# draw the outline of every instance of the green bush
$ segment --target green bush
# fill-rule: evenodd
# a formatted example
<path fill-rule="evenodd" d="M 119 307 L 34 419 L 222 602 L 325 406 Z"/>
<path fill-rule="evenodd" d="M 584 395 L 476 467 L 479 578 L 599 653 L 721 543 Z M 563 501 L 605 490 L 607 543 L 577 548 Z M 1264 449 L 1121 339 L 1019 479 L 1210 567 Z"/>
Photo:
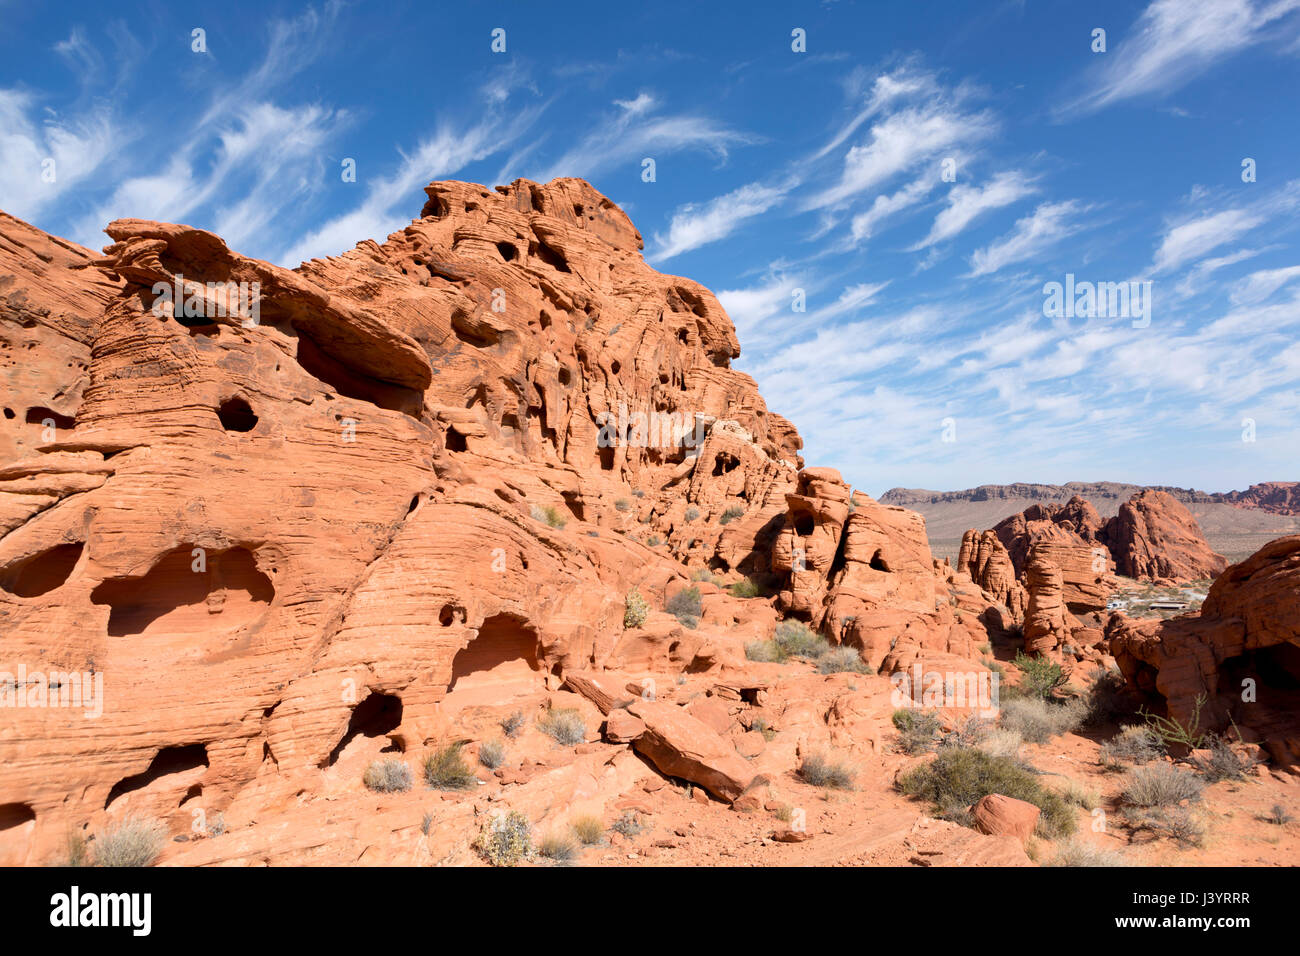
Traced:
<path fill-rule="evenodd" d="M 894 711 L 891 719 L 899 734 L 899 747 L 905 753 L 912 755 L 923 753 L 933 749 L 940 730 L 940 721 L 938 716 L 931 711 L 903 708 Z"/>
<path fill-rule="evenodd" d="M 567 517 L 557 508 L 553 506 L 541 506 L 533 505 L 530 510 L 531 517 L 546 524 L 550 527 L 560 529 L 564 528 L 567 522 Z"/>
<path fill-rule="evenodd" d="M 1045 699 L 1053 695 L 1054 691 L 1065 684 L 1067 679 L 1063 673 L 1061 665 L 1044 656 L 1030 657 L 1022 651 L 1018 651 L 1014 660 L 1015 666 L 1023 672 L 1018 686 L 1026 695 Z"/>
<path fill-rule="evenodd" d="M 947 818 L 966 819 L 969 808 L 985 796 L 994 793 L 1035 804 L 1041 812 L 1037 827 L 1041 836 L 1051 839 L 1072 833 L 1076 827 L 1074 813 L 1060 795 L 1041 786 L 1034 774 L 1013 759 L 993 756 L 979 749 L 966 747 L 947 747 L 941 749 L 934 760 L 907 773 L 900 778 L 898 786 L 904 794 L 930 800 L 937 815 Z"/>
<path fill-rule="evenodd" d="M 1212 733 L 1206 736 L 1204 750 L 1209 752 L 1203 755 L 1194 752 L 1190 761 L 1209 783 L 1213 783 L 1233 779 L 1242 779 L 1258 764 L 1255 759 L 1238 754 L 1227 739 L 1217 734 Z"/>
<path fill-rule="evenodd" d="M 1189 751 L 1202 748 L 1204 735 L 1199 732 L 1199 723 L 1202 710 L 1207 700 L 1207 695 L 1203 693 L 1196 698 L 1192 715 L 1186 726 L 1174 718 L 1157 715 L 1143 708 L 1137 713 L 1146 720 L 1148 728 L 1168 747 L 1182 747 Z"/>
<path fill-rule="evenodd" d="M 831 646 L 824 638 L 800 621 L 788 620 L 778 624 L 775 630 L 774 640 L 786 657 L 801 657 L 813 659 L 819 658 L 828 652 Z"/>
<path fill-rule="evenodd" d="M 673 615 L 684 626 L 691 628 L 696 627 L 702 614 L 702 601 L 700 592 L 697 587 L 693 586 L 679 590 L 668 601 L 665 608 L 668 613 Z"/>
<path fill-rule="evenodd" d="M 1037 696 L 1010 699 L 1002 703 L 1000 719 L 1004 728 L 1019 733 L 1024 740 L 1035 743 L 1045 743 L 1055 736 L 1077 729 L 1084 721 L 1086 705 L 1077 699 L 1064 702 Z"/>
<path fill-rule="evenodd" d="M 161 853 L 166 840 L 166 831 L 164 825 L 156 819 L 133 816 L 112 824 L 97 834 L 93 842 L 93 852 L 94 864 L 99 867 L 147 867 L 152 865 Z"/>
<path fill-rule="evenodd" d="M 1174 806 L 1184 800 L 1195 801 L 1201 798 L 1203 787 L 1201 780 L 1192 773 L 1180 770 L 1170 764 L 1162 762 L 1135 768 L 1130 771 L 1122 795 L 1123 802 L 1131 806 L 1148 808 Z"/>
<path fill-rule="evenodd" d="M 804 759 L 798 771 L 799 776 L 807 783 L 814 786 L 831 789 L 852 789 L 854 774 L 846 765 L 833 762 L 821 755 L 813 754 Z"/>
<path fill-rule="evenodd" d="M 493 866 L 514 866 L 532 857 L 535 853 L 531 838 L 531 826 L 525 816 L 517 811 L 512 810 L 505 814 L 495 814 L 482 826 L 476 845 L 483 857 Z"/>
<path fill-rule="evenodd" d="M 649 608 L 648 604 L 640 594 L 638 589 L 634 588 L 627 593 L 624 621 L 624 629 L 632 629 L 642 627 L 648 615 Z"/>
<path fill-rule="evenodd" d="M 561 746 L 575 746 L 585 741 L 587 731 L 583 720 L 579 712 L 572 708 L 550 708 L 537 722 L 539 730 L 551 737 Z"/>
<path fill-rule="evenodd" d="M 412 774 L 410 766 L 400 759 L 387 758 L 373 761 L 366 769 L 363 775 L 363 782 L 366 787 L 374 791 L 387 793 L 392 792 L 404 792 L 410 790 L 412 783 Z"/>
<path fill-rule="evenodd" d="M 770 592 L 762 583 L 752 576 L 748 576 L 740 581 L 734 583 L 729 586 L 730 593 L 736 598 L 749 599 L 768 596 Z"/>
<path fill-rule="evenodd" d="M 1104 767 L 1113 768 L 1125 762 L 1142 765 L 1166 755 L 1163 741 L 1146 725 L 1131 725 L 1125 727 L 1111 740 L 1102 744 L 1099 750 L 1099 761 Z"/>
<path fill-rule="evenodd" d="M 861 659 L 860 653 L 854 648 L 841 646 L 829 649 L 818 659 L 818 671 L 822 674 L 847 673 L 867 673 L 868 669 Z"/>
<path fill-rule="evenodd" d="M 424 771 L 426 782 L 431 788 L 443 790 L 466 790 L 477 785 L 477 778 L 472 770 L 465 762 L 462 755 L 462 742 L 454 742 L 428 755 L 424 764 Z"/>
<path fill-rule="evenodd" d="M 732 505 L 725 509 L 719 520 L 720 524 L 725 525 L 744 515 L 745 511 L 742 507 Z"/>

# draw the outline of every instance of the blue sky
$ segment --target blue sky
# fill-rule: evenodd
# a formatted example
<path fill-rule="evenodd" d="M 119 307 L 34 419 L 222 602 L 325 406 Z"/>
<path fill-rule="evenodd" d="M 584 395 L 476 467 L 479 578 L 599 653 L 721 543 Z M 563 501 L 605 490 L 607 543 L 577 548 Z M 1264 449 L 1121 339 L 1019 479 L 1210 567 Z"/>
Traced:
<path fill-rule="evenodd" d="M 756 377 L 769 405 L 800 428 L 808 462 L 839 467 L 851 483 L 876 495 L 895 485 L 949 489 L 1015 481 L 1119 480 L 1220 490 L 1300 477 L 1300 0 L 1158 0 L 1154 3 L 978 2 L 718 4 L 332 3 L 0 3 L 0 209 L 97 249 L 104 223 L 125 215 L 181 222 L 217 231 L 238 251 L 288 265 L 385 236 L 418 215 L 430 179 L 497 182 L 582 175 L 631 214 L 656 268 L 696 279 L 716 291 L 737 325 L 743 352 L 736 365 Z M 1047 316 L 1044 285 L 1070 275 L 1082 282 L 1151 282 L 1149 324 L 1113 316 Z M 491 51 L 493 29 L 506 30 L 506 53 Z M 341 162 L 356 160 L 357 182 L 342 182 Z M 205 30 L 206 53 L 191 50 L 193 29 Z M 655 159 L 655 182 L 641 180 L 644 158 Z M 792 50 L 794 29 L 806 31 L 806 53 Z M 1093 52 L 1095 28 L 1106 30 L 1106 52 Z M 1255 182 L 1243 182 L 1243 159 L 1255 160 Z"/>

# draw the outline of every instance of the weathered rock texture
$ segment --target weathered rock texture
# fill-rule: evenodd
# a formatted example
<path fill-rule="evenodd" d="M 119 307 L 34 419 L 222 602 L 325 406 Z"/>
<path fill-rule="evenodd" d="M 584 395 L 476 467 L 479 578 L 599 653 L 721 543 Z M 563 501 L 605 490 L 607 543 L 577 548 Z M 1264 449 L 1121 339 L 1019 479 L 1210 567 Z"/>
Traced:
<path fill-rule="evenodd" d="M 1196 718 L 1200 704 L 1200 730 L 1225 730 L 1230 720 L 1261 738 L 1278 764 L 1300 772 L 1300 622 L 1300 535 L 1274 540 L 1248 559 L 1227 569 L 1213 584 L 1199 613 L 1166 620 L 1131 620 L 1116 612 L 1105 628 L 1112 654 L 1132 686 L 1165 707 L 1172 718 L 1187 726 Z"/>

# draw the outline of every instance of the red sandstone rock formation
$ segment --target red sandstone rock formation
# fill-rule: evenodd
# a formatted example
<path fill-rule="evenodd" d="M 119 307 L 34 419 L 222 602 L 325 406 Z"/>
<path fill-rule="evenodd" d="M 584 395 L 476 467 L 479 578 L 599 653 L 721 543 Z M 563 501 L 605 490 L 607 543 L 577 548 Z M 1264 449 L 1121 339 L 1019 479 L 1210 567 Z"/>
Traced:
<path fill-rule="evenodd" d="M 964 533 L 956 566 L 958 570 L 967 573 L 975 583 L 1008 608 L 1014 620 L 1023 620 L 1028 594 L 1017 581 L 1015 568 L 1005 547 L 993 530 L 981 532 L 971 529 Z"/>
<path fill-rule="evenodd" d="M 1105 628 L 1111 652 L 1132 686 L 1165 706 L 1171 717 L 1186 725 L 1196 717 L 1198 698 L 1204 698 L 1200 730 L 1224 730 L 1230 718 L 1262 740 L 1278 764 L 1300 772 L 1300 693 L 1295 689 L 1300 682 L 1300 535 L 1273 540 L 1248 559 L 1227 569 L 1214 583 L 1199 613 L 1167 620 L 1132 620 L 1116 612 Z"/>
<path fill-rule="evenodd" d="M 1214 578 L 1226 568 L 1226 558 L 1210 550 L 1195 519 L 1183 504 L 1165 492 L 1146 490 L 1130 499 L 1107 525 L 1106 538 L 1120 574 L 1137 579 L 1178 581 Z"/>

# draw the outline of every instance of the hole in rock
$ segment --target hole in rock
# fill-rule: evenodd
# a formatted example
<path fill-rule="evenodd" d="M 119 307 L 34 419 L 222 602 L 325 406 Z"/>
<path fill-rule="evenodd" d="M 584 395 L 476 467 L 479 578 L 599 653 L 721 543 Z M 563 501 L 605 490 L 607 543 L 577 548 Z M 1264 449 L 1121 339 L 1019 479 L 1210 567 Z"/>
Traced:
<path fill-rule="evenodd" d="M 611 372 L 615 375 L 619 374 L 621 368 L 621 364 L 617 360 L 611 363 Z"/>
<path fill-rule="evenodd" d="M 571 271 L 563 254 L 540 239 L 529 245 L 529 254 L 537 257 L 547 264 L 561 272 L 570 273 Z"/>
<path fill-rule="evenodd" d="M 451 320 L 452 329 L 460 340 L 476 348 L 485 349 L 495 346 L 502 340 L 500 332 L 484 321 L 478 320 L 463 311 L 458 310 L 453 313 Z"/>
<path fill-rule="evenodd" d="M 514 245 L 508 242 L 503 241 L 496 243 L 496 248 L 504 260 L 508 262 L 517 259 L 518 252 Z"/>
<path fill-rule="evenodd" d="M 11 420 L 15 418 L 16 414 L 12 408 L 4 407 L 3 413 L 5 418 Z"/>
<path fill-rule="evenodd" d="M 446 627 L 450 626 L 454 623 L 464 623 L 466 619 L 466 614 L 465 609 L 450 603 L 443 605 L 439 612 L 439 622 L 441 626 Z"/>
<path fill-rule="evenodd" d="M 32 848 L 32 838 L 36 825 L 36 813 L 29 804 L 18 802 L 0 804 L 0 866 L 18 866 L 28 862 L 28 857 Z"/>
<path fill-rule="evenodd" d="M 67 580 L 81 556 L 84 547 L 84 543 L 70 543 L 56 546 L 12 563 L 0 571 L 0 586 L 6 591 L 19 597 L 28 598 L 40 596 L 62 586 Z"/>
<path fill-rule="evenodd" d="M 249 432 L 258 424 L 258 418 L 247 401 L 238 397 L 233 397 L 223 402 L 218 410 L 218 417 L 225 431 L 244 432 Z"/>
<path fill-rule="evenodd" d="M 298 329 L 296 358 L 303 370 L 345 397 L 367 402 L 385 409 L 402 412 L 413 417 L 418 417 L 423 401 L 422 393 L 414 389 L 382 381 L 350 368 L 326 353 L 307 335 Z"/>
<path fill-rule="evenodd" d="M 740 462 L 738 458 L 726 452 L 718 454 L 715 458 L 712 475 L 716 477 L 729 473 L 739 466 Z"/>
<path fill-rule="evenodd" d="M 349 743 L 358 737 L 384 738 L 401 725 L 403 707 L 401 700 L 398 696 L 376 692 L 372 692 L 353 709 L 345 734 L 328 756 L 325 766 L 332 766 Z M 382 752 L 401 752 L 402 748 L 393 740 L 383 748 Z"/>
<path fill-rule="evenodd" d="M 46 407 L 32 407 L 27 410 L 25 420 L 28 424 L 38 424 L 43 425 L 48 421 L 53 421 L 55 427 L 59 429 L 73 429 L 75 425 L 75 418 L 60 414 Z"/>
<path fill-rule="evenodd" d="M 91 594 L 92 603 L 111 607 L 108 628 L 109 637 L 144 634 L 205 635 L 218 628 L 226 629 L 251 623 L 262 615 L 274 597 L 274 588 L 269 578 L 259 570 L 253 554 L 245 548 L 234 548 L 224 552 L 206 552 L 206 569 L 194 570 L 197 560 L 189 547 L 181 547 L 166 555 L 142 577 L 105 580 Z"/>
<path fill-rule="evenodd" d="M 569 369 L 564 367 L 560 367 L 558 377 L 559 383 L 563 386 L 569 386 L 572 381 L 572 375 Z"/>
<path fill-rule="evenodd" d="M 870 567 L 875 570 L 885 572 L 890 572 L 891 570 L 883 556 L 882 550 L 877 549 L 870 561 Z"/>
<path fill-rule="evenodd" d="M 7 803 L 0 805 L 0 831 L 4 831 L 14 829 L 35 821 L 36 815 L 34 810 L 28 805 L 24 803 Z"/>
<path fill-rule="evenodd" d="M 521 694 L 532 692 L 542 686 L 542 670 L 538 655 L 538 639 L 536 633 L 522 620 L 509 614 L 499 614 L 485 620 L 474 638 L 457 653 L 452 663 L 452 674 L 444 707 L 452 709 L 503 702 Z"/>
<path fill-rule="evenodd" d="M 795 516 L 794 523 L 796 532 L 799 536 L 804 537 L 811 535 L 815 528 L 815 523 L 813 517 L 805 512 Z"/>
<path fill-rule="evenodd" d="M 463 452 L 467 450 L 467 443 L 465 437 L 452 427 L 447 429 L 445 441 L 445 446 L 448 451 L 455 452 Z"/>
<path fill-rule="evenodd" d="M 615 459 L 615 448 L 612 444 L 599 447 L 598 452 L 602 470 L 611 471 L 614 469 Z"/>
<path fill-rule="evenodd" d="M 205 746 L 201 744 L 167 747 L 157 752 L 147 768 L 142 772 L 122 779 L 111 788 L 105 803 L 105 810 L 121 796 L 144 789 L 174 775 L 183 775 L 200 768 L 207 768 L 209 764 Z M 174 782 L 179 786 L 192 785 L 188 777 Z M 157 789 L 170 789 L 167 783 L 161 783 Z"/>

